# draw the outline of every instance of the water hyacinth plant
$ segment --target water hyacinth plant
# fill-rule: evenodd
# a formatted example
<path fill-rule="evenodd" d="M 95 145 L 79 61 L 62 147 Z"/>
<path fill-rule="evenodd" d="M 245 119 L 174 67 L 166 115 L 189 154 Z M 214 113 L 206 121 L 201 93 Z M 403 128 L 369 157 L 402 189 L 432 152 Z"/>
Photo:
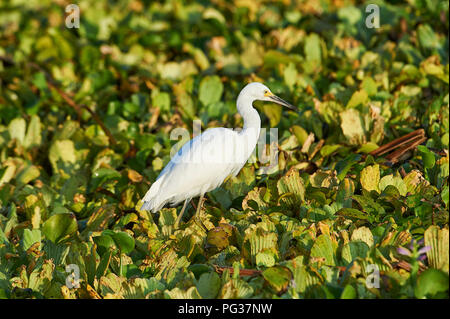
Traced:
<path fill-rule="evenodd" d="M 220 0 L 212 1 L 78 0 L 79 21 L 68 1 L 34 1 L 12 0 L 0 2 L 0 298 L 135 298 L 168 299 L 221 298 L 292 299 L 449 298 L 449 274 L 449 80 L 448 1 L 260 1 Z M 242 128 L 243 119 L 237 112 L 235 102 L 240 90 L 249 82 L 263 82 L 276 94 L 297 107 L 299 111 L 284 111 L 275 103 L 255 101 L 253 105 L 261 117 L 260 145 L 238 174 L 225 180 L 222 186 L 208 193 L 196 219 L 197 201 L 188 202 L 182 220 L 176 224 L 182 206 L 165 207 L 154 214 L 141 209 L 143 196 L 185 140 L 212 127 Z"/>

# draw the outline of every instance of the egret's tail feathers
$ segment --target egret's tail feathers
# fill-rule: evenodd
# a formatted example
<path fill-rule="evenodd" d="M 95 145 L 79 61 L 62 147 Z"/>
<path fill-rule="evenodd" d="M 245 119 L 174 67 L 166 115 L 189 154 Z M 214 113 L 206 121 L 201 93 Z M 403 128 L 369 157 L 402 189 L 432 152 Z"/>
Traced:
<path fill-rule="evenodd" d="M 143 205 L 141 206 L 140 210 L 147 210 L 152 212 L 153 213 L 157 212 L 164 204 L 164 203 L 159 200 L 158 195 L 162 182 L 162 178 L 156 181 L 152 184 L 150 188 L 145 195 L 142 200 L 143 201 Z"/>
<path fill-rule="evenodd" d="M 144 201 L 140 209 L 141 210 L 150 210 L 151 212 L 151 208 L 152 206 L 150 201 Z"/>

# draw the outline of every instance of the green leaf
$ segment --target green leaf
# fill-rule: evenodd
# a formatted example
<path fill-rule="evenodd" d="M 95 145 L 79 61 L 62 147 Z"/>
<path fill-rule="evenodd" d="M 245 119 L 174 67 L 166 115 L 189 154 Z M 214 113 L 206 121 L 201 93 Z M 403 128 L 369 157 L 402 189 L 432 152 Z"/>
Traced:
<path fill-rule="evenodd" d="M 362 82 L 361 85 L 362 89 L 366 92 L 368 96 L 372 96 L 376 94 L 377 92 L 377 85 L 375 81 L 374 81 L 372 77 L 365 77 Z"/>
<path fill-rule="evenodd" d="M 17 175 L 16 180 L 21 184 L 27 184 L 33 180 L 40 176 L 40 171 L 37 167 L 33 165 L 30 165 L 25 168 Z"/>
<path fill-rule="evenodd" d="M 54 243 L 59 243 L 73 234 L 78 230 L 78 225 L 74 214 L 68 213 L 62 213 L 60 214 L 56 214 L 47 219 L 43 225 L 42 230 L 46 238 L 50 240 Z"/>
<path fill-rule="evenodd" d="M 9 123 L 8 128 L 9 133 L 11 138 L 12 139 L 17 141 L 19 145 L 23 145 L 24 140 L 25 136 L 26 124 L 25 120 L 22 118 L 15 118 Z"/>
<path fill-rule="evenodd" d="M 339 187 L 336 196 L 336 202 L 339 203 L 341 209 L 343 207 L 347 207 L 351 208 L 352 204 L 352 201 L 351 196 L 354 194 L 355 188 L 354 182 L 350 179 L 348 178 L 344 178 L 339 185 Z"/>
<path fill-rule="evenodd" d="M 291 63 L 285 68 L 284 73 L 284 80 L 285 82 L 291 90 L 292 90 L 297 81 L 298 72 L 294 64 L 292 63 Z"/>
<path fill-rule="evenodd" d="M 116 245 L 120 250 L 123 254 L 128 254 L 133 251 L 133 250 L 135 246 L 135 241 L 133 237 L 131 236 L 126 232 L 125 232 L 119 231 L 121 232 L 115 232 L 112 236 L 113 239 Z"/>
<path fill-rule="evenodd" d="M 223 91 L 223 85 L 218 76 L 207 76 L 202 79 L 200 84 L 199 91 L 199 99 L 204 106 L 220 101 L 221 96 Z"/>
<path fill-rule="evenodd" d="M 430 183 L 425 179 L 420 171 L 416 170 L 413 170 L 407 174 L 403 179 L 403 181 L 406 186 L 407 192 L 411 193 L 412 194 L 419 194 L 424 193 L 425 190 Z"/>
<path fill-rule="evenodd" d="M 320 37 L 317 34 L 313 33 L 309 35 L 305 38 L 304 50 L 307 62 L 309 63 L 304 65 L 307 66 L 306 72 L 309 73 L 313 72 L 316 68 L 320 66 L 322 61 L 322 50 L 320 41 Z"/>
<path fill-rule="evenodd" d="M 214 272 L 207 272 L 202 274 L 196 284 L 197 289 L 202 298 L 209 299 L 211 299 L 216 298 L 221 286 L 221 281 L 219 276 Z"/>
<path fill-rule="evenodd" d="M 347 109 L 350 109 L 355 108 L 360 105 L 366 105 L 366 104 L 368 100 L 368 92 L 367 92 L 364 90 L 358 90 L 360 91 L 356 91 L 352 96 L 346 106 Z"/>
<path fill-rule="evenodd" d="M 42 145 L 41 144 L 41 124 L 40 119 L 37 115 L 33 115 L 29 124 L 28 127 L 26 135 L 23 141 L 23 145 L 26 149 L 27 148 L 33 147 Z"/>
<path fill-rule="evenodd" d="M 372 142 L 368 142 L 364 144 L 357 150 L 357 153 L 363 153 L 367 154 L 373 151 L 379 147 L 378 145 Z"/>
<path fill-rule="evenodd" d="M 432 28 L 427 24 L 423 25 L 420 25 L 417 30 L 419 42 L 422 47 L 426 49 L 430 49 L 437 48 L 440 46 L 438 38 Z"/>
<path fill-rule="evenodd" d="M 225 229 L 221 227 L 215 227 L 215 228 L 211 230 L 208 232 L 206 240 L 207 244 L 220 250 L 221 250 L 228 246 L 229 244 L 229 234 L 226 229 Z"/>
<path fill-rule="evenodd" d="M 399 176 L 394 176 L 391 174 L 383 177 L 379 182 L 379 188 L 382 192 L 383 191 L 385 190 L 387 186 L 391 185 L 397 188 L 398 191 L 401 196 L 405 196 L 407 192 L 407 187 L 405 183 L 401 177 Z"/>
<path fill-rule="evenodd" d="M 74 144 L 72 140 L 56 140 L 50 148 L 49 153 L 49 159 L 52 165 L 52 167 L 55 173 L 59 172 L 59 169 L 64 169 L 67 164 L 73 164 L 77 161 Z"/>
<path fill-rule="evenodd" d="M 135 278 L 126 282 L 124 282 L 123 287 L 123 297 L 129 299 L 143 299 L 147 297 L 147 294 L 157 290 L 161 291 L 164 290 L 165 286 L 163 283 L 160 282 L 153 277 L 151 278 Z"/>
<path fill-rule="evenodd" d="M 298 170 L 290 169 L 277 183 L 277 187 L 280 195 L 286 194 L 290 194 L 288 196 L 284 196 L 281 201 L 289 207 L 299 207 L 304 200 L 305 194 L 305 188 L 303 180 L 300 176 Z"/>
<path fill-rule="evenodd" d="M 423 164 L 425 168 L 433 168 L 435 164 L 435 156 L 433 152 L 429 150 L 426 146 L 420 145 L 416 147 L 417 148 L 422 158 Z"/>
<path fill-rule="evenodd" d="M 270 251 L 263 251 L 265 252 L 260 252 L 256 255 L 255 259 L 257 267 L 271 267 L 275 265 L 276 261 L 276 255 L 274 252 Z"/>
<path fill-rule="evenodd" d="M 320 154 L 324 157 L 328 156 L 335 152 L 337 150 L 341 148 L 342 146 L 337 144 L 335 145 L 327 145 L 323 146 L 320 150 Z"/>
<path fill-rule="evenodd" d="M 270 104 L 266 103 L 262 106 L 264 114 L 269 118 L 271 128 L 272 127 L 277 126 L 281 119 L 282 113 L 282 106 L 275 104 Z"/>
<path fill-rule="evenodd" d="M 445 294 L 440 296 L 436 296 L 437 294 L 446 292 L 449 288 L 449 278 L 448 274 L 438 270 L 434 269 L 428 269 L 423 272 L 419 276 L 417 281 L 417 285 L 415 289 L 415 294 L 417 298 L 433 297 L 435 296 L 439 298 L 445 297 Z"/>
<path fill-rule="evenodd" d="M 284 291 L 288 286 L 290 282 L 292 279 L 292 274 L 290 270 L 286 267 L 276 266 L 277 267 L 272 267 L 267 269 L 262 272 L 262 274 L 264 278 L 270 285 L 273 288 L 278 292 Z"/>
<path fill-rule="evenodd" d="M 0 186 L 6 183 L 8 183 L 14 178 L 16 171 L 16 167 L 15 163 L 12 162 L 7 164 L 5 169 L 4 167 L 2 178 L 1 176 L 0 181 Z"/>
<path fill-rule="evenodd" d="M 372 247 L 374 244 L 374 239 L 371 230 L 367 227 L 365 225 L 354 230 L 351 236 L 351 240 L 354 241 L 361 241 L 366 243 L 368 247 Z"/>
<path fill-rule="evenodd" d="M 24 229 L 22 247 L 24 251 L 28 250 L 31 246 L 37 242 L 37 243 L 41 243 L 41 231 L 38 229 L 34 229 L 32 230 L 28 229 Z"/>
<path fill-rule="evenodd" d="M 169 291 L 170 290 L 165 290 L 164 293 L 168 298 L 173 299 L 201 299 L 201 296 L 195 286 L 191 287 L 186 290 L 183 290 L 177 287 Z"/>
<path fill-rule="evenodd" d="M 99 168 L 93 172 L 92 177 L 90 181 L 90 191 L 94 191 L 98 188 L 97 187 L 101 186 L 106 182 L 110 180 L 115 180 L 120 178 L 121 174 L 117 171 L 113 169 L 109 168 Z"/>
<path fill-rule="evenodd" d="M 166 92 L 159 92 L 153 96 L 152 97 L 152 106 L 155 107 L 159 108 L 161 111 L 165 112 L 169 112 L 170 110 L 171 101 L 170 100 L 170 95 Z"/>
<path fill-rule="evenodd" d="M 46 241 L 43 248 L 44 251 L 47 259 L 52 259 L 55 265 L 55 266 L 64 265 L 65 265 L 65 261 L 68 254 L 70 250 L 71 246 L 70 244 L 55 244 L 51 241 Z"/>
<path fill-rule="evenodd" d="M 380 174 L 379 165 L 372 165 L 364 168 L 361 172 L 360 180 L 361 182 L 362 187 L 368 191 L 370 191 L 374 190 L 378 192 L 379 192 Z"/>
<path fill-rule="evenodd" d="M 337 213 L 336 211 L 336 215 L 340 216 L 344 216 L 344 217 L 360 219 L 365 220 L 369 219 L 368 215 L 356 209 L 352 208 L 341 208 Z"/>
<path fill-rule="evenodd" d="M 438 269 L 443 271 L 447 273 L 449 272 L 449 232 L 448 228 L 443 228 L 441 229 L 437 226 L 431 226 L 425 231 L 424 235 L 425 245 L 430 247 L 431 249 L 427 252 L 427 256 L 430 267 Z"/>
<path fill-rule="evenodd" d="M 365 242 L 359 241 L 352 241 L 350 242 L 345 244 L 342 249 L 342 258 L 347 264 L 351 263 L 354 259 L 358 258 L 366 258 L 369 251 L 369 247 Z"/>
<path fill-rule="evenodd" d="M 97 246 L 97 250 L 99 254 L 99 255 L 103 256 L 113 248 L 115 247 L 115 243 L 111 236 L 105 233 L 104 235 L 102 232 L 102 235 L 94 237 L 93 238 L 93 239 Z"/>
<path fill-rule="evenodd" d="M 355 288 L 349 284 L 347 284 L 344 288 L 344 289 L 341 294 L 341 299 L 356 299 L 357 297 L 357 293 Z"/>
<path fill-rule="evenodd" d="M 366 142 L 364 126 L 365 127 L 364 120 L 358 110 L 353 108 L 349 108 L 340 114 L 341 120 L 341 128 L 343 133 L 349 142 L 350 144 L 359 145 Z"/>
<path fill-rule="evenodd" d="M 327 234 L 323 234 L 318 237 L 314 243 L 313 247 L 311 249 L 311 257 L 323 258 L 326 265 L 332 266 L 336 265 L 335 256 L 335 252 L 338 244 L 332 242 L 331 236 Z"/>
<path fill-rule="evenodd" d="M 449 187 L 447 184 L 443 189 L 441 193 L 441 197 L 443 202 L 444 202 L 446 207 L 448 208 L 449 204 Z"/>

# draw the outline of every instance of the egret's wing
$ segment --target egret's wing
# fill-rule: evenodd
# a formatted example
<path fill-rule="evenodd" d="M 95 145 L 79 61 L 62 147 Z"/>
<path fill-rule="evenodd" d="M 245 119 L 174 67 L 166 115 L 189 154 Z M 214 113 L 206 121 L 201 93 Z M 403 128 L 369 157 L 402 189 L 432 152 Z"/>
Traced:
<path fill-rule="evenodd" d="M 165 202 L 177 203 L 187 198 L 191 198 L 213 189 L 219 186 L 227 176 L 235 172 L 237 168 L 245 164 L 247 158 L 245 157 L 246 151 L 238 133 L 229 129 L 221 128 L 214 128 L 206 131 L 202 134 L 187 142 L 173 157 L 160 174 L 155 183 L 158 189 L 152 191 L 153 185 L 144 198 L 144 202 L 152 199 L 150 198 L 159 197 L 158 202 Z"/>
<path fill-rule="evenodd" d="M 242 145 L 239 143 L 238 134 L 230 129 L 220 128 L 214 128 L 208 130 L 186 143 L 171 160 L 161 173 L 159 178 L 165 176 L 177 179 L 177 184 L 190 184 L 191 187 L 213 180 L 216 175 L 220 175 L 228 172 L 228 175 L 234 167 L 242 163 L 241 149 Z"/>
<path fill-rule="evenodd" d="M 213 163 L 227 163 L 236 161 L 236 156 L 232 155 L 236 151 L 236 146 L 239 146 L 236 141 L 238 134 L 230 129 L 222 128 L 213 128 L 205 131 L 203 134 L 199 135 L 185 143 L 161 172 L 158 177 L 158 179 L 173 170 L 174 166 L 181 163 L 184 164 L 200 164 L 205 165 Z"/>

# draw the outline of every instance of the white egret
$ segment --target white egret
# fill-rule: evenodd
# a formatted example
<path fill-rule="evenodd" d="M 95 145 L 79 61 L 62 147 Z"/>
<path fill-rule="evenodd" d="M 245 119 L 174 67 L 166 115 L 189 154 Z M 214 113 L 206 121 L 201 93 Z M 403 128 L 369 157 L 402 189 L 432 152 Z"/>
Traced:
<path fill-rule="evenodd" d="M 295 107 L 273 94 L 268 87 L 261 83 L 254 82 L 245 86 L 241 91 L 237 99 L 237 109 L 244 122 L 243 129 L 239 132 L 225 128 L 210 128 L 183 145 L 161 172 L 144 197 L 141 210 L 159 211 L 166 204 L 176 205 L 184 200 L 184 204 L 175 224 L 177 228 L 185 209 L 188 201 L 195 197 L 200 196 L 195 216 L 197 219 L 199 214 L 205 193 L 213 190 L 220 186 L 228 176 L 236 176 L 249 158 L 257 144 L 261 127 L 261 121 L 258 112 L 254 109 L 252 104 L 254 100 L 270 101 L 287 107 L 295 111 Z"/>

